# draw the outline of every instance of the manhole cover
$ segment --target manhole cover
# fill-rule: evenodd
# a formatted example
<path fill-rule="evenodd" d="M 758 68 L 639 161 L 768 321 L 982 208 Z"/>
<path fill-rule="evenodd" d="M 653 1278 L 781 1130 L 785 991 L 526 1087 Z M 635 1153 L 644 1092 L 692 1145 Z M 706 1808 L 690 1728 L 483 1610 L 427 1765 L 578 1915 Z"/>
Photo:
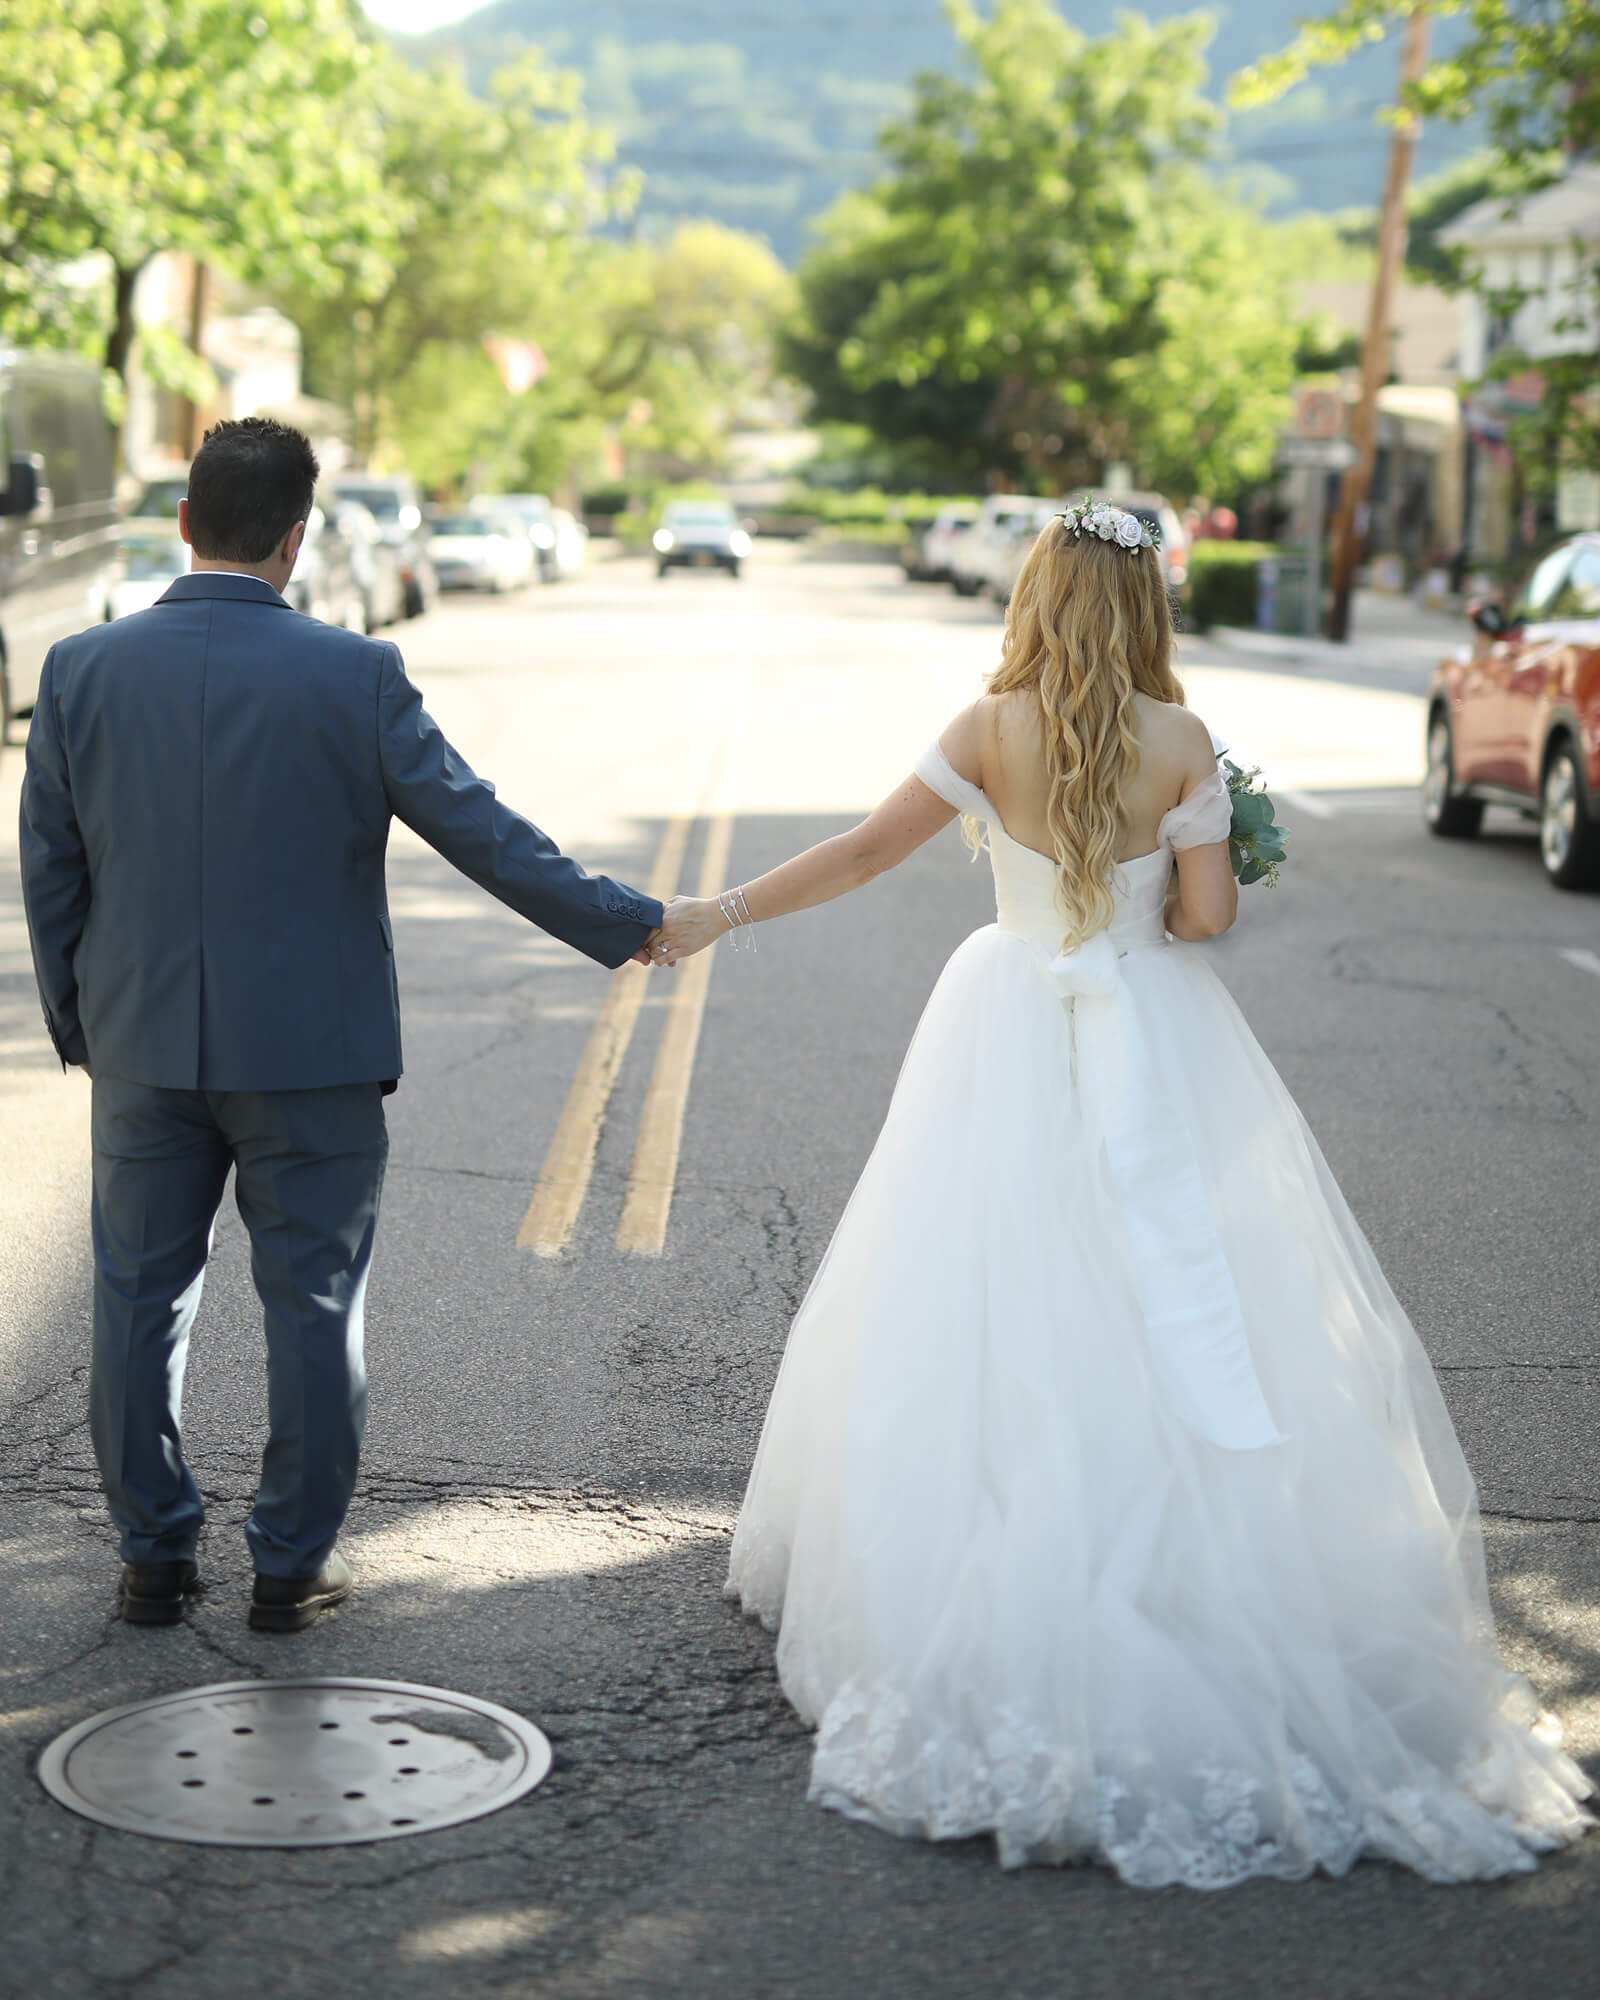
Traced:
<path fill-rule="evenodd" d="M 285 1848 L 371 1842 L 435 1830 L 488 1814 L 526 1794 L 548 1774 L 551 1749 L 541 1730 L 504 1708 L 461 1694 L 400 1682 L 327 1678 L 232 1681 L 108 1711 L 71 1728 L 46 1748 L 38 1771 L 43 1786 L 63 1805 L 103 1824 L 159 1838 L 203 1844 Z"/>

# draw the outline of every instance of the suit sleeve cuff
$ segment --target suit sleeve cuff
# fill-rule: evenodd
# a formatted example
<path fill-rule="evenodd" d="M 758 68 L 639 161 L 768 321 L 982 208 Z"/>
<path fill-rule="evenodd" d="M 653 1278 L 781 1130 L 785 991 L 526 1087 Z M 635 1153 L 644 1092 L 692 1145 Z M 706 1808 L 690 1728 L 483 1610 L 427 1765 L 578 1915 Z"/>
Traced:
<path fill-rule="evenodd" d="M 80 1028 L 76 1024 L 68 1030 L 59 1029 L 55 1022 L 47 1017 L 46 1023 L 52 1043 L 64 1070 L 70 1067 L 82 1066 L 88 1062 L 87 1044 Z"/>

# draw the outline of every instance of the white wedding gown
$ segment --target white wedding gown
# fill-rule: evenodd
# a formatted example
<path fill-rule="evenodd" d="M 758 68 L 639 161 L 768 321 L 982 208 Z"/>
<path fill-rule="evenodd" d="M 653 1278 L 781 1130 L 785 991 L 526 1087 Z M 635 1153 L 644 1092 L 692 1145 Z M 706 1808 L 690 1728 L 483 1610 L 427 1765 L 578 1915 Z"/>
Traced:
<path fill-rule="evenodd" d="M 1166 940 L 1162 914 L 1175 848 L 1224 838 L 1231 810 L 1220 775 L 1165 816 L 1157 851 L 1121 864 L 1111 928 L 1063 955 L 1053 862 L 1010 839 L 983 793 L 957 776 L 935 745 L 917 772 L 945 800 L 988 823 L 998 910 L 950 959 L 910 1047 L 883 1130 L 792 1329 L 734 1539 L 727 1593 L 778 1633 L 777 1666 L 786 1696 L 817 1730 L 810 1796 L 895 1833 L 938 1839 L 993 1832 L 1002 1865 L 1096 1859 L 1133 1884 L 1218 1888 L 1257 1876 L 1296 1878 L 1382 1856 L 1444 1883 L 1519 1872 L 1582 1831 L 1587 1782 L 1496 1649 L 1473 1485 L 1427 1359 L 1290 1096 L 1203 954 Z"/>

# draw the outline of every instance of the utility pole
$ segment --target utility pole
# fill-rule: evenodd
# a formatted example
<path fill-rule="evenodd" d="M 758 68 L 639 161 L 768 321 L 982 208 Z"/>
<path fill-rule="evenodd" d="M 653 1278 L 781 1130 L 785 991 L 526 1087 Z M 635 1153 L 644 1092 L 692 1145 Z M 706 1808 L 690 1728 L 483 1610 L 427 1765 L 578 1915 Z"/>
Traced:
<path fill-rule="evenodd" d="M 1376 453 L 1377 398 L 1389 365 L 1392 290 L 1403 258 L 1407 236 L 1406 195 L 1419 128 L 1417 117 L 1404 112 L 1393 133 L 1379 223 L 1377 257 L 1363 350 L 1361 390 L 1352 430 L 1356 459 L 1344 475 L 1332 533 L 1331 597 L 1327 637 L 1342 642 L 1348 637 L 1350 599 L 1359 553 L 1358 519 L 1370 489 Z M 1399 71 L 1401 104 L 1407 88 L 1419 79 L 1427 63 L 1429 16 L 1420 8 L 1407 17 Z"/>
<path fill-rule="evenodd" d="M 201 356 L 207 305 L 207 266 L 197 257 L 191 257 L 191 277 L 189 343 L 192 353 Z M 194 398 L 185 398 L 184 435 L 185 455 L 192 460 L 201 445 L 202 412 Z"/>

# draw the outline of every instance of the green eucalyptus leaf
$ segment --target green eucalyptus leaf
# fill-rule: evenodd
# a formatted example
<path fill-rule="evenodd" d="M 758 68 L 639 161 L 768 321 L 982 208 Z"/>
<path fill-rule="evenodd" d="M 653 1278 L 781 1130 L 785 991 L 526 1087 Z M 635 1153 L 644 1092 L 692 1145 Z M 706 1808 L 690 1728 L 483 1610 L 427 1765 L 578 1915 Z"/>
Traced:
<path fill-rule="evenodd" d="M 1258 795 L 1242 795 L 1234 801 L 1233 816 L 1235 826 L 1252 835 L 1271 823 L 1271 807 Z"/>

